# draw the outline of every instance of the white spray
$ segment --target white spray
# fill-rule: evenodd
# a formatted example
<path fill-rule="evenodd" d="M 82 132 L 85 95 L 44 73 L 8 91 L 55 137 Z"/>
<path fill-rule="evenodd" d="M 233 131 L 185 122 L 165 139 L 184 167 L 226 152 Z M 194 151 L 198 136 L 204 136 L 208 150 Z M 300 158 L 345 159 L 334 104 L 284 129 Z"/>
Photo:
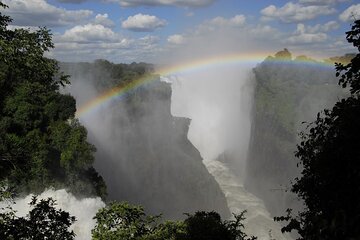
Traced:
<path fill-rule="evenodd" d="M 285 239 L 280 230 L 280 226 L 274 222 L 265 207 L 263 201 L 247 191 L 242 184 L 245 177 L 246 162 L 251 130 L 251 115 L 253 98 L 254 84 L 251 69 L 256 66 L 232 63 L 227 66 L 222 64 L 203 68 L 196 71 L 181 73 L 176 76 L 171 76 L 166 80 L 172 82 L 172 115 L 186 117 L 192 119 L 188 135 L 189 140 L 195 145 L 200 152 L 209 171 L 218 182 L 227 199 L 230 212 L 237 213 L 247 209 L 246 233 L 257 236 L 261 240 L 268 240 L 274 237 L 278 239 Z M 179 61 L 184 62 L 194 59 L 205 59 L 211 56 L 218 56 L 221 64 L 222 57 L 230 52 L 246 53 L 250 49 L 244 49 L 244 45 L 235 40 L 231 42 L 229 35 L 222 32 L 214 32 L 203 37 L 199 37 L 193 40 L 188 40 L 187 45 L 179 51 L 178 55 L 174 54 L 175 64 Z"/>
<path fill-rule="evenodd" d="M 76 216 L 76 221 L 70 228 L 76 235 L 75 240 L 87 240 L 91 239 L 91 231 L 95 226 L 95 221 L 93 218 L 98 210 L 103 207 L 105 207 L 105 203 L 98 197 L 94 198 L 87 198 L 79 199 L 75 198 L 72 194 L 63 189 L 57 190 L 48 189 L 41 194 L 37 197 L 38 200 L 42 199 L 46 199 L 50 197 L 56 200 L 56 208 L 61 209 L 67 212 L 72 216 Z M 20 217 L 24 217 L 30 211 L 31 207 L 29 204 L 31 202 L 33 195 L 31 194 L 23 198 L 15 199 L 15 204 L 10 206 L 16 211 L 16 215 Z M 6 206 L 5 202 L 0 203 L 0 207 Z"/>

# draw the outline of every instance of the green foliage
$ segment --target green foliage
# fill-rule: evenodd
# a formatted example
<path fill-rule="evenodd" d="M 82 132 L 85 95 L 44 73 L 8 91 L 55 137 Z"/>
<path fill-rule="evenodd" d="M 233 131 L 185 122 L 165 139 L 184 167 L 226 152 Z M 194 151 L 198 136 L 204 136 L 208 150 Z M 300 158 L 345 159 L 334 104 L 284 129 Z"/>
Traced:
<path fill-rule="evenodd" d="M 74 193 L 90 195 L 100 194 L 103 198 L 106 192 L 103 179 L 90 167 L 94 160 L 93 155 L 95 148 L 86 141 L 87 135 L 86 129 L 80 125 L 78 121 L 74 119 L 76 109 L 75 100 L 72 96 L 58 93 L 59 88 L 69 83 L 68 77 L 59 72 L 59 68 L 56 61 L 44 57 L 44 53 L 53 47 L 50 31 L 42 27 L 34 32 L 24 29 L 8 30 L 7 25 L 12 21 L 9 17 L 0 15 L 0 146 L 0 180 L 8 179 L 9 187 L 18 192 L 39 192 L 50 186 L 59 187 L 67 187 Z M 6 6 L 2 3 L 0 8 Z"/>
<path fill-rule="evenodd" d="M 290 52 L 289 52 L 287 48 L 284 48 L 284 50 L 280 51 L 275 54 L 275 57 L 276 59 L 285 61 L 293 59 L 292 58 L 292 56 Z"/>
<path fill-rule="evenodd" d="M 75 236 L 74 232 L 69 230 L 69 227 L 74 223 L 75 219 L 66 212 L 55 208 L 55 201 L 50 198 L 37 201 L 36 197 L 34 197 L 30 204 L 33 208 L 27 215 L 26 217 L 17 217 L 11 208 L 4 212 L 0 212 L 0 239 L 15 240 L 36 240 L 40 239 L 57 240 L 61 239 L 64 240 L 72 240 Z"/>
<path fill-rule="evenodd" d="M 5 201 L 11 199 L 12 199 L 12 195 L 7 186 L 7 182 L 4 181 L 0 181 L 0 202 Z"/>
<path fill-rule="evenodd" d="M 300 239 L 327 239 L 331 240 L 344 239 L 360 239 L 360 230 L 359 226 L 360 216 L 360 190 L 359 186 L 360 178 L 360 124 L 360 52 L 346 65 L 336 64 L 337 76 L 340 76 L 339 84 L 343 87 L 349 87 L 351 95 L 338 101 L 331 110 L 324 110 L 324 114 L 318 114 L 316 121 L 311 124 L 307 133 L 302 133 L 302 141 L 296 153 L 303 168 L 301 177 L 296 180 L 291 190 L 304 200 L 306 208 L 294 216 L 289 210 L 287 216 L 275 219 L 282 221 L 288 221 L 288 225 L 284 227 L 283 231 L 297 230 L 300 235 Z M 360 50 L 360 22 L 358 19 L 347 33 L 347 40 Z"/>
<path fill-rule="evenodd" d="M 351 62 L 346 65 L 340 64 L 342 63 L 337 63 L 336 66 L 337 74 L 336 72 L 337 77 L 340 76 L 339 84 L 344 88 L 349 86 L 351 94 L 356 94 L 360 93 L 360 54 L 357 54 L 351 61 Z M 353 46 L 357 48 L 360 53 L 360 20 L 356 20 L 352 26 L 351 31 L 346 32 L 346 38 L 349 43 L 353 44 Z"/>
<path fill-rule="evenodd" d="M 145 75 L 153 72 L 154 68 L 153 64 L 141 63 L 143 62 L 137 63 L 126 64 L 122 63 L 116 64 L 103 59 L 99 59 L 91 63 L 60 63 L 61 69 L 67 73 L 71 73 L 71 77 L 74 79 L 80 78 L 84 78 L 97 88 L 99 92 L 105 91 L 114 87 L 119 86 L 124 86 L 129 83 Z"/>
<path fill-rule="evenodd" d="M 283 50 L 268 58 L 253 69 L 256 83 L 254 95 L 253 125 L 250 144 L 247 168 L 248 175 L 246 182 L 247 188 L 263 199 L 273 215 L 278 215 L 283 213 L 285 209 L 289 207 L 296 208 L 297 203 L 295 195 L 286 190 L 290 180 L 299 175 L 300 171 L 296 166 L 295 155 L 296 145 L 299 141 L 298 132 L 306 127 L 300 123 L 315 121 L 315 115 L 319 110 L 333 105 L 338 98 L 348 93 L 337 87 L 337 80 L 331 68 L 327 67 L 305 56 L 299 56 L 292 60 L 291 55 L 287 50 Z"/>
<path fill-rule="evenodd" d="M 95 240 L 115 240 L 120 239 L 135 240 L 144 239 L 144 237 L 150 234 L 154 231 L 154 226 L 156 222 L 160 216 L 146 216 L 142 207 L 140 206 L 133 206 L 125 202 L 121 203 L 113 202 L 106 207 L 102 209 L 100 209 L 94 218 L 97 222 L 96 226 L 92 231 L 92 238 Z"/>
<path fill-rule="evenodd" d="M 244 217 L 245 211 L 238 215 L 233 214 L 236 220 L 222 221 L 220 215 L 214 211 L 208 212 L 199 211 L 192 215 L 188 215 L 188 218 L 184 221 L 186 228 L 185 232 L 185 236 L 180 239 L 197 240 L 254 240 L 258 238 L 254 237 L 248 237 L 243 231 L 244 226 L 242 222 L 245 218 Z"/>
<path fill-rule="evenodd" d="M 185 234 L 186 230 L 185 225 L 183 221 L 164 221 L 166 222 L 160 224 L 153 228 L 153 231 L 146 236 L 143 237 L 144 240 L 179 240 L 184 239 Z"/>
<path fill-rule="evenodd" d="M 125 202 L 121 203 L 113 202 L 106 207 L 99 210 L 95 217 L 97 223 L 95 227 L 92 231 L 92 239 L 97 240 L 110 240 L 114 239 L 139 240 L 202 240 L 254 240 L 258 238 L 254 237 L 248 237 L 243 231 L 244 226 L 242 222 L 244 218 L 245 211 L 238 215 L 234 215 L 236 220 L 222 221 L 220 215 L 214 211 L 210 212 L 199 211 L 194 214 L 187 214 L 187 218 L 183 221 L 168 221 L 159 224 L 160 216 L 147 216 L 141 206 L 132 206 Z"/>
<path fill-rule="evenodd" d="M 326 60 L 325 61 L 332 64 L 341 63 L 341 64 L 346 65 L 350 63 L 351 61 L 356 55 L 355 53 L 349 53 L 347 54 L 343 55 L 345 56 L 340 56 L 332 57 Z"/>

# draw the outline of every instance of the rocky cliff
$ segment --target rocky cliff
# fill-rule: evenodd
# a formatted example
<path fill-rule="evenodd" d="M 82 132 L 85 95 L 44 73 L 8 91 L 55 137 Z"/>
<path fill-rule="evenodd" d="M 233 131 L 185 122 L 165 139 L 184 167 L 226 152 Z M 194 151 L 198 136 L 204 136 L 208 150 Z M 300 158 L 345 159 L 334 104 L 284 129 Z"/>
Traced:
<path fill-rule="evenodd" d="M 187 138 L 187 135 L 190 119 L 174 117 L 170 113 L 171 95 L 171 85 L 157 79 L 134 89 L 128 92 L 118 99 L 114 99 L 90 114 L 80 118 L 89 131 L 90 139 L 97 148 L 95 167 L 104 178 L 108 188 L 109 200 L 122 200 L 142 205 L 151 213 L 163 213 L 166 218 L 182 218 L 184 213 L 199 210 L 216 210 L 225 217 L 230 216 L 225 197 L 213 176 L 209 174 L 202 161 L 200 154 Z M 151 69 L 150 65 L 142 64 L 118 65 L 103 61 L 90 64 L 63 64 L 63 68 L 66 73 L 72 76 L 71 80 L 73 84 L 69 91 L 74 94 L 81 104 L 86 102 L 109 87 L 130 82 Z"/>

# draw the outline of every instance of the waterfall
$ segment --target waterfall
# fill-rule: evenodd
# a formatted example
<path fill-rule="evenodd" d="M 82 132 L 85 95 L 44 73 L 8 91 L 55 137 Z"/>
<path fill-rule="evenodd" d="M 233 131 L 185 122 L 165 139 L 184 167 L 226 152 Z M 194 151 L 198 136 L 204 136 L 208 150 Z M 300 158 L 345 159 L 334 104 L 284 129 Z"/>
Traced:
<path fill-rule="evenodd" d="M 70 229 L 73 230 L 76 235 L 75 240 L 87 240 L 91 239 L 91 231 L 95 226 L 95 221 L 93 218 L 99 209 L 105 207 L 105 203 L 98 197 L 94 198 L 88 198 L 78 199 L 70 193 L 69 193 L 64 189 L 55 190 L 49 189 L 37 196 L 38 200 L 42 199 L 46 199 L 50 197 L 56 200 L 56 204 L 55 208 L 64 210 L 65 211 L 76 217 L 75 223 L 71 225 Z M 28 204 L 32 201 L 33 193 L 26 196 L 27 197 L 14 199 L 14 203 L 10 205 L 16 212 L 16 215 L 20 217 L 25 217 L 27 213 L 31 210 L 31 206 Z M 7 202 L 0 202 L 0 208 L 7 206 Z"/>
<path fill-rule="evenodd" d="M 251 117 L 253 98 L 254 83 L 249 66 L 240 65 L 223 66 L 164 78 L 162 79 L 172 83 L 172 96 L 171 111 L 174 116 L 189 117 L 191 121 L 188 138 L 200 152 L 204 163 L 208 170 L 215 178 L 226 197 L 228 206 L 232 213 L 238 214 L 246 209 L 245 231 L 250 235 L 258 236 L 258 240 L 269 240 L 274 238 L 280 240 L 290 238 L 281 233 L 279 224 L 274 222 L 263 201 L 245 189 L 243 183 L 246 176 L 246 162 L 251 130 Z M 221 161 L 221 156 L 226 153 L 227 157 Z"/>

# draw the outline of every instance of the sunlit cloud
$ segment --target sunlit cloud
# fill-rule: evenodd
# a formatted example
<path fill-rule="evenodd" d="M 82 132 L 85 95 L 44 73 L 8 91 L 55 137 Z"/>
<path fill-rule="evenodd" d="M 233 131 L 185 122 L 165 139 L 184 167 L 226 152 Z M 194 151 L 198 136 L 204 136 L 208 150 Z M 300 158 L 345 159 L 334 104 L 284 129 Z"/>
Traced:
<path fill-rule="evenodd" d="M 348 0 L 299 0 L 299 3 L 307 4 L 312 5 L 331 5 L 335 4 L 350 1 Z"/>
<path fill-rule="evenodd" d="M 211 5 L 216 0 L 199 0 L 193 1 L 195 0 L 109 0 L 113 2 L 118 2 L 121 6 L 125 7 L 144 6 L 169 6 L 188 7 L 203 7 Z"/>
<path fill-rule="evenodd" d="M 92 15 L 94 11 L 88 10 L 67 10 L 62 8 L 56 7 L 48 3 L 44 0 L 5 0 L 2 2 L 10 7 L 2 11 L 9 15 L 13 18 L 13 24 L 21 26 L 43 26 L 52 27 L 63 26 L 67 26 L 83 22 L 89 19 Z"/>
<path fill-rule="evenodd" d="M 360 19 L 360 4 L 356 4 L 349 7 L 343 12 L 340 14 L 339 18 L 341 21 L 348 22 L 352 22 L 352 21 Z"/>
<path fill-rule="evenodd" d="M 325 5 L 318 5 L 306 6 L 301 4 L 289 2 L 283 6 L 279 8 L 274 5 L 270 5 L 260 11 L 262 15 L 264 20 L 272 20 L 276 19 L 286 23 L 299 22 L 314 19 L 320 16 L 325 15 L 329 15 L 335 13 L 336 11 L 335 9 L 329 6 Z"/>
<path fill-rule="evenodd" d="M 172 44 L 182 44 L 185 42 L 185 38 L 182 35 L 178 34 L 174 34 L 176 35 L 172 35 L 167 38 L 167 41 Z"/>
<path fill-rule="evenodd" d="M 327 40 L 327 34 L 322 32 L 316 32 L 308 28 L 306 28 L 304 24 L 298 24 L 295 32 L 292 36 L 288 38 L 286 42 L 294 44 L 311 43 L 323 42 Z"/>
<path fill-rule="evenodd" d="M 164 27 L 167 24 L 166 21 L 155 16 L 143 14 L 140 13 L 133 16 L 129 16 L 126 20 L 122 22 L 122 27 L 131 31 L 142 32 L 151 32 L 156 30 L 156 29 Z"/>
<path fill-rule="evenodd" d="M 106 14 L 97 14 L 94 21 L 95 24 L 99 24 L 104 26 L 105 27 L 110 27 L 110 28 L 115 26 L 115 23 L 111 20 L 109 18 L 108 14 L 104 13 Z"/>

